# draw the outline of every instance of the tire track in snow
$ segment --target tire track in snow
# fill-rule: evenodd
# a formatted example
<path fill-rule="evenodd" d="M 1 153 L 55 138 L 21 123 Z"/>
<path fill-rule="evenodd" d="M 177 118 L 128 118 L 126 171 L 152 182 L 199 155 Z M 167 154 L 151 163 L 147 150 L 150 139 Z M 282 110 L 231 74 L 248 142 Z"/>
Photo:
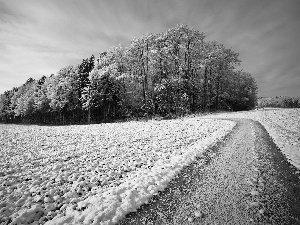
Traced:
<path fill-rule="evenodd" d="M 244 224 L 300 224 L 300 183 L 297 177 L 298 170 L 290 164 L 274 143 L 262 125 L 251 120 L 237 119 L 238 124 L 226 138 L 224 142 L 220 142 L 212 148 L 208 149 L 206 153 L 195 162 L 183 169 L 177 178 L 171 182 L 167 188 L 157 196 L 151 199 L 150 203 L 142 206 L 136 213 L 131 213 L 119 224 Z"/>

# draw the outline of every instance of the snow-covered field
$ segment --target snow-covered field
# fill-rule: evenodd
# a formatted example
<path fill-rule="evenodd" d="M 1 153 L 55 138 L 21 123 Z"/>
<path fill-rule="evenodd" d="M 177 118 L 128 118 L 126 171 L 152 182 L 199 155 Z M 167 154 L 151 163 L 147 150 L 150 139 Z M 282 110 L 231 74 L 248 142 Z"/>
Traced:
<path fill-rule="evenodd" d="M 208 147 L 224 137 L 234 126 L 236 122 L 221 120 L 217 118 L 246 118 L 258 121 L 265 127 L 277 145 L 291 162 L 300 170 L 300 109 L 267 109 L 246 112 L 228 113 L 222 113 L 198 117 L 164 121 L 133 122 L 79 126 L 42 126 L 0 125 L 0 223 L 7 224 L 114 224 L 121 219 L 129 212 L 134 211 L 141 205 L 147 202 L 149 198 L 165 188 L 170 180 L 175 177 L 184 166 L 189 164 Z"/>
<path fill-rule="evenodd" d="M 218 114 L 205 116 L 205 118 L 246 118 L 258 121 L 264 126 L 276 144 L 285 155 L 290 162 L 296 167 L 300 170 L 300 109 L 298 108 L 292 109 L 266 108 L 264 109 L 256 110 L 245 112 L 226 113 L 222 113 Z"/>
<path fill-rule="evenodd" d="M 11 224 L 114 224 L 130 212 L 135 210 L 152 196 L 163 190 L 171 179 L 175 177 L 184 166 L 189 164 L 209 146 L 221 139 L 234 127 L 235 123 L 231 121 L 203 119 L 195 117 L 168 121 L 133 122 L 80 126 L 34 126 L 12 125 L 0 125 L 0 223 Z"/>

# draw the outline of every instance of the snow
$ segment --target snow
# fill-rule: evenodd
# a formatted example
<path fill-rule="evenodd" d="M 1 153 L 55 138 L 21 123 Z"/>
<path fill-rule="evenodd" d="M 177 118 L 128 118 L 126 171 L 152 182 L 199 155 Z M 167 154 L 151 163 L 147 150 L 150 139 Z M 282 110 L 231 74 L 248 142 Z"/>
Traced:
<path fill-rule="evenodd" d="M 142 204 L 146 204 L 151 197 L 164 189 L 172 179 L 174 179 L 184 166 L 194 161 L 196 157 L 201 155 L 205 149 L 224 137 L 234 127 L 235 122 L 227 120 L 218 120 L 222 118 L 245 118 L 258 121 L 265 127 L 276 144 L 286 156 L 290 162 L 300 169 L 300 109 L 267 109 L 244 112 L 226 113 L 165 121 L 133 122 L 77 126 L 42 126 L 0 125 L 0 223 L 4 222 L 12 224 L 115 224 L 129 213 L 137 210 Z M 250 194 L 254 196 L 260 194 L 254 190 Z M 195 212 L 195 217 L 199 216 L 201 212 Z M 257 207 L 254 203 L 249 207 Z"/>
<path fill-rule="evenodd" d="M 264 126 L 275 143 L 280 149 L 289 161 L 296 167 L 300 170 L 300 112 L 299 108 L 290 109 L 268 108 L 263 109 L 243 112 L 223 113 L 212 115 L 205 116 L 204 118 L 245 118 L 254 120 L 260 122 Z"/>
<path fill-rule="evenodd" d="M 115 224 L 128 213 L 136 210 L 143 204 L 147 203 L 152 196 L 163 190 L 185 165 L 189 164 L 208 147 L 224 137 L 234 126 L 236 122 L 213 119 L 201 119 L 196 117 L 166 121 L 131 122 L 80 126 L 34 126 L 12 125 L 0 125 L 0 185 L 0 222 L 9 222 L 13 224 Z"/>
<path fill-rule="evenodd" d="M 196 218 L 197 217 L 201 217 L 202 215 L 202 213 L 198 211 L 196 211 L 194 213 Z"/>
<path fill-rule="evenodd" d="M 188 222 L 192 223 L 193 222 L 193 218 L 191 217 L 189 217 L 188 220 Z"/>

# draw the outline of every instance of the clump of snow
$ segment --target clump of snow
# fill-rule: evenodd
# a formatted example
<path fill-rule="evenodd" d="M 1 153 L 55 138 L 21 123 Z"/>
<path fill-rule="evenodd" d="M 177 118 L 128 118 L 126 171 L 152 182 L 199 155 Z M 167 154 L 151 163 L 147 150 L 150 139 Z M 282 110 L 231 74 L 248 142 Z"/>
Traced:
<path fill-rule="evenodd" d="M 255 190 L 253 190 L 249 193 L 253 196 L 255 196 L 259 195 L 259 192 Z"/>
<path fill-rule="evenodd" d="M 193 222 L 193 218 L 191 217 L 189 217 L 188 220 L 188 222 L 191 222 L 189 223 Z"/>
<path fill-rule="evenodd" d="M 15 213 L 12 218 L 13 218 L 12 224 L 30 224 L 34 222 L 34 221 L 38 221 L 46 214 L 46 210 L 41 207 L 40 205 L 36 204 L 34 205 L 32 205 L 30 209 L 26 209 L 20 210 L 21 211 Z"/>
<path fill-rule="evenodd" d="M 199 211 L 195 211 L 195 213 L 194 211 L 195 217 L 201 217 L 202 215 L 203 214 Z"/>
<path fill-rule="evenodd" d="M 220 120 L 202 120 L 198 118 L 187 118 L 178 120 L 164 121 L 135 122 L 81 126 L 69 126 L 61 127 L 0 125 L 0 142 L 3 147 L 0 152 L 0 183 L 4 185 L 0 186 L 0 222 L 12 220 L 12 224 L 34 223 L 43 224 L 115 224 L 129 212 L 134 211 L 151 197 L 164 189 L 167 185 L 180 171 L 184 166 L 189 164 L 208 147 L 224 137 L 234 126 L 236 122 Z"/>

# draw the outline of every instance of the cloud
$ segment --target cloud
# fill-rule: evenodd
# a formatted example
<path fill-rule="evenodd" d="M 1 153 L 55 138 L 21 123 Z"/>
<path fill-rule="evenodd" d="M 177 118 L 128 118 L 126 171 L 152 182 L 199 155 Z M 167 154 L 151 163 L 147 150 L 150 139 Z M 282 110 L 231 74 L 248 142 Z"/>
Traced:
<path fill-rule="evenodd" d="M 224 1 L 212 0 L 199 1 L 195 0 L 162 0 L 133 0 L 119 1 L 115 0 L 105 1 L 88 0 L 60 1 L 56 0 L 50 1 L 30 0 L 25 3 L 20 0 L 14 0 L 6 1 L 0 0 L 0 59 L 2 63 L 0 67 L 0 79 L 8 81 L 0 83 L 0 92 L 22 84 L 31 76 L 38 78 L 45 74 L 55 73 L 64 66 L 80 63 L 82 59 L 105 50 L 120 43 L 126 45 L 135 37 L 139 37 L 146 33 L 160 33 L 179 24 L 186 24 L 206 34 L 208 40 L 215 40 L 239 53 L 242 61 L 242 68 L 252 74 L 258 82 L 259 94 L 266 96 L 284 93 L 288 94 L 287 89 L 294 94 L 300 89 L 298 60 L 300 56 L 300 48 L 298 42 L 300 38 L 299 0 L 262 0 L 258 1 L 240 0 L 228 0 Z"/>

